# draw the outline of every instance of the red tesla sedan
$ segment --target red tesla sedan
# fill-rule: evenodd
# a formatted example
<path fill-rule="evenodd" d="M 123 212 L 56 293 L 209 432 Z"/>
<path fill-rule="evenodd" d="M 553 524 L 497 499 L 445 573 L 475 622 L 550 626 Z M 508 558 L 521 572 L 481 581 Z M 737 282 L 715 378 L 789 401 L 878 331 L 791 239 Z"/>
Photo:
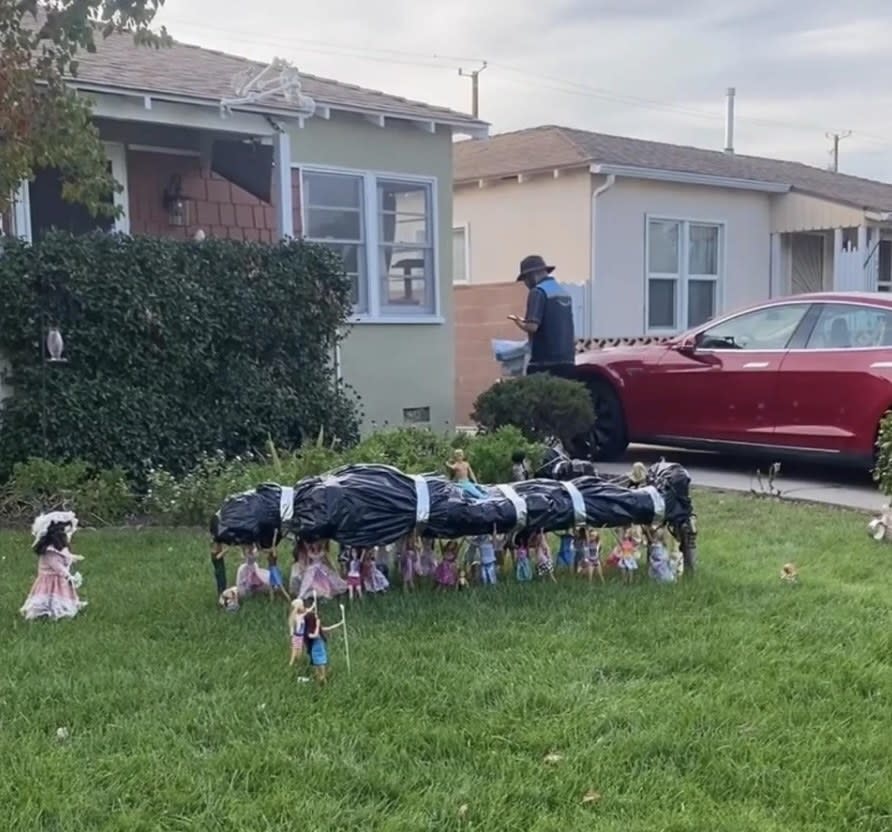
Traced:
<path fill-rule="evenodd" d="M 662 344 L 601 349 L 577 356 L 577 373 L 590 388 L 598 419 L 587 449 L 602 459 L 616 457 L 632 442 L 700 449 L 799 457 L 866 467 L 872 466 L 879 421 L 892 407 L 892 295 L 861 293 L 826 293 L 779 298 L 714 320 Z"/>

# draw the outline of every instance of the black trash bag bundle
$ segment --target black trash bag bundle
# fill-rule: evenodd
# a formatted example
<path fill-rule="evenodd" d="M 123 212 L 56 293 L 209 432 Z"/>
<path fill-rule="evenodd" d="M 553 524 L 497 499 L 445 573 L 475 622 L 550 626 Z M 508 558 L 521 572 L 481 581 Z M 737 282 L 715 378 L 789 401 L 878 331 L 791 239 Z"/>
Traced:
<path fill-rule="evenodd" d="M 370 464 L 346 466 L 322 475 L 301 480 L 294 488 L 294 509 L 291 525 L 296 537 L 309 542 L 324 539 L 333 539 L 346 546 L 362 547 L 392 543 L 415 527 L 417 515 L 417 497 L 415 480 L 392 466 Z"/>
<path fill-rule="evenodd" d="M 225 499 L 211 519 L 210 530 L 214 542 L 228 546 L 239 545 L 255 545 L 268 550 L 290 530 L 283 527 L 283 523 L 290 515 L 291 505 L 290 488 L 286 489 L 283 502 L 283 487 L 275 483 L 264 483 L 249 491 L 233 495 Z"/>
<path fill-rule="evenodd" d="M 453 538 L 486 534 L 495 530 L 500 533 L 563 530 L 579 525 L 609 527 L 660 522 L 669 505 L 678 524 L 687 521 L 683 512 L 692 510 L 688 495 L 689 477 L 683 468 L 673 465 L 654 473 L 653 484 L 633 490 L 593 477 L 583 477 L 564 483 L 552 480 L 532 480 L 507 486 L 488 486 L 486 499 L 477 499 L 441 476 L 411 477 L 387 465 L 350 465 L 321 476 L 306 479 L 295 485 L 292 530 L 301 540 L 333 539 L 346 546 L 388 545 L 417 528 L 428 537 Z"/>
<path fill-rule="evenodd" d="M 582 476 L 598 477 L 599 473 L 594 463 L 588 460 L 572 459 L 558 447 L 549 447 L 544 453 L 542 463 L 536 471 L 536 476 L 555 480 L 566 481 Z"/>

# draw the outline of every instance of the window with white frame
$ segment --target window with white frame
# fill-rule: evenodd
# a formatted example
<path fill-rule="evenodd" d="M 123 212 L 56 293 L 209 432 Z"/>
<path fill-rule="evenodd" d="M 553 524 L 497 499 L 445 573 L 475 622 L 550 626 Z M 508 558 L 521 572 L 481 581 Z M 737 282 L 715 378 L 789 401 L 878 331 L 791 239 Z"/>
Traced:
<path fill-rule="evenodd" d="M 368 289 L 366 275 L 367 252 L 365 240 L 364 181 L 362 175 L 304 172 L 302 194 L 304 205 L 305 236 L 307 240 L 326 244 L 341 257 L 345 272 L 351 280 L 353 305 L 358 314 L 368 312 Z"/>
<path fill-rule="evenodd" d="M 646 310 L 647 329 L 674 331 L 698 326 L 714 317 L 717 311 L 720 283 L 722 232 L 722 225 L 679 220 L 650 218 L 648 222 L 646 240 L 647 272 Z"/>
<path fill-rule="evenodd" d="M 432 182 L 366 173 L 351 173 L 303 168 L 302 173 L 302 193 L 305 239 L 331 246 L 343 259 L 345 270 L 352 280 L 354 306 L 358 316 L 372 318 L 431 316 L 436 312 L 436 262 Z"/>
<path fill-rule="evenodd" d="M 453 227 L 453 283 L 470 283 L 469 264 L 468 235 L 468 225 Z"/>

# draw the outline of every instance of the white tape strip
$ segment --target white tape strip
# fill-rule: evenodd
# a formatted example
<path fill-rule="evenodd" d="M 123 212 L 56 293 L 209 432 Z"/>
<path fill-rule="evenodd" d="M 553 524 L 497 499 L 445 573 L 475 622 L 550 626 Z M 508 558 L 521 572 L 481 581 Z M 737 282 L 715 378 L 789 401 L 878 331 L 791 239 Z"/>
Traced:
<path fill-rule="evenodd" d="M 421 476 L 413 474 L 412 478 L 415 484 L 416 494 L 416 525 L 423 525 L 428 522 L 430 515 L 430 495 L 428 485 L 425 479 Z"/>
<path fill-rule="evenodd" d="M 513 504 L 516 515 L 516 529 L 521 529 L 525 527 L 527 523 L 527 506 L 525 501 L 515 490 L 512 486 L 505 484 L 494 486 Z"/>
<path fill-rule="evenodd" d="M 652 486 L 646 486 L 643 490 L 651 497 L 654 507 L 654 522 L 662 522 L 665 515 L 665 501 L 657 489 Z"/>
<path fill-rule="evenodd" d="M 293 516 L 294 489 L 291 487 L 281 487 L 280 500 L 280 516 L 283 524 L 289 522 Z"/>
<path fill-rule="evenodd" d="M 581 494 L 572 482 L 566 481 L 561 483 L 570 496 L 573 506 L 576 526 L 585 526 L 587 523 L 587 517 L 584 500 Z"/>

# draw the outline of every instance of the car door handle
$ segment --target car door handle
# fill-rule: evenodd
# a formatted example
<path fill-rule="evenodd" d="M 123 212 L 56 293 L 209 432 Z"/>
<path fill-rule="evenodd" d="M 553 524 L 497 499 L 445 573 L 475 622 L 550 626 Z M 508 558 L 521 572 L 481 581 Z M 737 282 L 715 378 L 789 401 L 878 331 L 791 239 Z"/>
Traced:
<path fill-rule="evenodd" d="M 750 362 L 743 365 L 743 369 L 763 369 L 769 367 L 769 362 Z"/>

